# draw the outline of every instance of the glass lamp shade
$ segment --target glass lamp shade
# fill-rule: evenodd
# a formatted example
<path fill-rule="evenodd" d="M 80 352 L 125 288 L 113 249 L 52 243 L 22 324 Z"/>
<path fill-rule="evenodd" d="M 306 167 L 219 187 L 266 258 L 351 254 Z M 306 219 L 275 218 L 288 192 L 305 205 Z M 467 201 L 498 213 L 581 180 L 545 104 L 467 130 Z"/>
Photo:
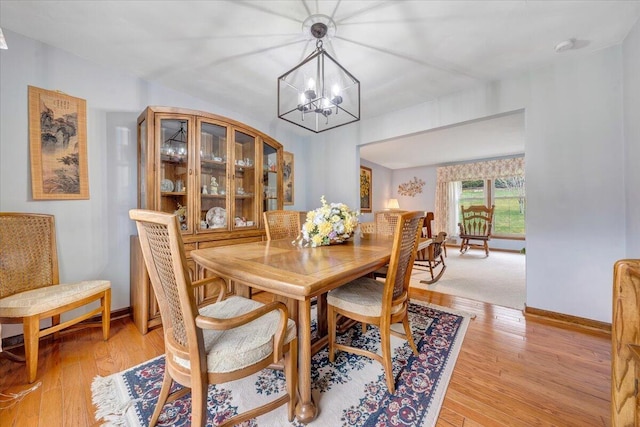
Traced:
<path fill-rule="evenodd" d="M 278 117 L 316 133 L 360 120 L 360 82 L 336 61 L 323 49 L 319 48 L 302 62 L 278 78 Z"/>

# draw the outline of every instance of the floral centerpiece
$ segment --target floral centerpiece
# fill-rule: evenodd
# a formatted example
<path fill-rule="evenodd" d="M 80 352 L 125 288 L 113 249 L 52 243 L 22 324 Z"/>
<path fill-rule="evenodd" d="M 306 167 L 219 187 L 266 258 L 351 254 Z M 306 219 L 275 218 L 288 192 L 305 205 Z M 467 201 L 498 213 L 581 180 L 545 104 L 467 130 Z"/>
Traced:
<path fill-rule="evenodd" d="M 359 212 L 354 212 L 346 205 L 342 203 L 334 203 L 328 204 L 322 195 L 321 200 L 322 205 L 321 207 L 307 213 L 306 221 L 302 228 L 302 243 L 314 247 L 339 243 L 344 242 L 352 236 L 358 225 L 358 220 Z"/>

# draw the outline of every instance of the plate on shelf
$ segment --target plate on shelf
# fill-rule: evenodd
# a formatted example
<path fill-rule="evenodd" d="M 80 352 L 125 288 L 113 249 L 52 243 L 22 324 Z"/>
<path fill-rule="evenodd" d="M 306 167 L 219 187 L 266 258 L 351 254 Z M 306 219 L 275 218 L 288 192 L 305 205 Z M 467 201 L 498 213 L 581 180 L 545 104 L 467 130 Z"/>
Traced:
<path fill-rule="evenodd" d="M 209 209 L 206 215 L 206 221 L 210 228 L 221 228 L 226 227 L 226 209 L 219 207 L 215 207 L 210 209 Z"/>
<path fill-rule="evenodd" d="M 163 179 L 161 182 L 161 191 L 164 192 L 172 192 L 174 188 L 174 182 L 168 179 Z"/>

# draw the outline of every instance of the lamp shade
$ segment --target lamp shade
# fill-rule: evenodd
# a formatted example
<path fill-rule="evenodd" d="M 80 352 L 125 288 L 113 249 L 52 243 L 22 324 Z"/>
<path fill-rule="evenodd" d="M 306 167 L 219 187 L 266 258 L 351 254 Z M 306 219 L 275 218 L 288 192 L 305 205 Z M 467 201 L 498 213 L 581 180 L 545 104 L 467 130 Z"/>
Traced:
<path fill-rule="evenodd" d="M 393 198 L 388 200 L 387 207 L 389 209 L 399 209 L 399 204 L 398 199 Z"/>

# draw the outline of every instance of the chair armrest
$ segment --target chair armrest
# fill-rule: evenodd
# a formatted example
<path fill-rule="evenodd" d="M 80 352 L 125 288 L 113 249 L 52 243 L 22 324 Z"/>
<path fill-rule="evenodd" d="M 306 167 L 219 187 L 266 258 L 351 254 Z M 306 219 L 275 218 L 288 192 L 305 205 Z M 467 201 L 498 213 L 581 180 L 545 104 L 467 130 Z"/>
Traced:
<path fill-rule="evenodd" d="M 226 287 L 226 282 L 221 278 L 217 276 L 211 276 L 192 282 L 192 288 L 196 288 L 207 285 L 215 285 L 218 289 L 217 288 L 218 297 L 216 300 L 216 302 L 222 301 L 225 295 Z"/>
<path fill-rule="evenodd" d="M 280 317 L 279 326 L 275 334 L 274 341 L 274 363 L 277 363 L 282 357 L 282 350 L 284 339 L 286 334 L 288 319 L 288 310 L 285 304 L 278 301 L 274 301 L 236 317 L 220 319 L 201 315 L 196 316 L 195 320 L 196 326 L 202 329 L 221 330 L 229 330 L 246 324 L 263 316 L 272 311 L 280 310 Z"/>

